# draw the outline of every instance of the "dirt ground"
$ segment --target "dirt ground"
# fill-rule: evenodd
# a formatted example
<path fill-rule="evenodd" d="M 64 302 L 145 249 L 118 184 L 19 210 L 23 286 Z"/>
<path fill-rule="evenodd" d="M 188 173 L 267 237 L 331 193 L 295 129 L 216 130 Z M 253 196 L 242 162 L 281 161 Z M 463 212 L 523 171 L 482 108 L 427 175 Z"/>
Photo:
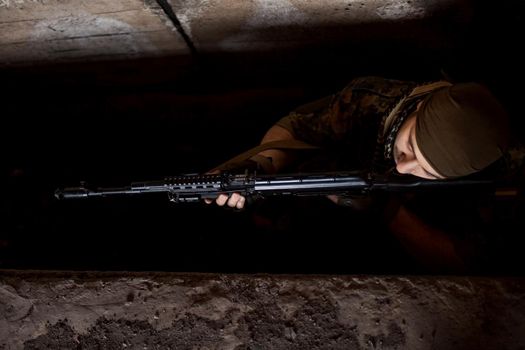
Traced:
<path fill-rule="evenodd" d="M 519 349 L 525 346 L 523 323 L 525 319 L 525 282 L 521 278 L 396 277 L 305 275 L 238 275 L 147 273 L 27 272 L 3 270 L 0 276 L 0 344 L 3 349 L 220 349 Z"/>

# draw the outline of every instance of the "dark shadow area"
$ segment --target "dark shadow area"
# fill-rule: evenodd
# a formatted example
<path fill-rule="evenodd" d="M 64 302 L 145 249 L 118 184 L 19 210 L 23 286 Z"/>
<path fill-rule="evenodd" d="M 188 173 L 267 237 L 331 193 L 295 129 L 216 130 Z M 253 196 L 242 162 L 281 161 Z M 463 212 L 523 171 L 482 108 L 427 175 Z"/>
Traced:
<path fill-rule="evenodd" d="M 0 268 L 49 269 L 144 270 L 226 272 L 321 273 L 372 273 L 385 274 L 424 273 L 372 217 L 357 215 L 321 199 L 272 199 L 238 212 L 201 204 L 173 204 L 163 197 L 57 202 L 52 195 L 58 186 L 74 186 L 83 181 L 101 186 L 126 185 L 133 181 L 157 180 L 170 175 L 204 172 L 240 152 L 257 144 L 267 128 L 298 105 L 340 90 L 351 78 L 363 75 L 380 75 L 392 78 L 428 81 L 444 78 L 459 81 L 474 79 L 488 84 L 511 112 L 516 130 L 523 131 L 524 123 L 520 115 L 520 88 L 513 88 L 523 75 L 523 55 L 518 53 L 519 10 L 502 6 L 503 17 L 494 17 L 489 9 L 483 9 L 462 27 L 445 25 L 436 29 L 442 42 L 419 42 L 420 38 L 385 38 L 384 33 L 361 28 L 365 39 L 342 48 L 331 43 L 303 49 L 231 54 L 206 53 L 195 59 L 176 57 L 119 62 L 82 63 L 11 68 L 0 71 L 3 84 L 3 109 L 1 183 Z M 514 216 L 500 226 L 502 247 L 482 274 L 523 274 L 521 255 L 523 223 Z M 278 215 L 282 208 L 288 216 Z"/>

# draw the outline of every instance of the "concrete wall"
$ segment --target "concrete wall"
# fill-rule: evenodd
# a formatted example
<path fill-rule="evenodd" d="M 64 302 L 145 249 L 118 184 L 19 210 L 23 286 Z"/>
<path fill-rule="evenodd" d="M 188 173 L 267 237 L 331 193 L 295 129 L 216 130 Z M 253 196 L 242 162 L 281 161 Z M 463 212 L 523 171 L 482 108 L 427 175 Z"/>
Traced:
<path fill-rule="evenodd" d="M 199 52 L 241 52 L 297 49 L 312 46 L 324 46 L 328 43 L 335 44 L 372 38 L 401 37 L 417 40 L 425 37 L 425 46 L 442 46 L 443 34 L 439 28 L 419 24 L 416 31 L 393 25 L 402 22 L 421 22 L 432 18 L 464 24 L 468 23 L 471 9 L 462 1 L 441 0 L 437 1 L 407 0 L 387 1 L 382 0 L 366 1 L 303 1 L 293 0 L 265 1 L 255 0 L 247 1 L 185 0 L 175 1 L 131 0 L 117 1 L 1 0 L 0 5 L 0 65 L 137 58 L 149 57 L 187 55 L 194 49 Z M 379 30 L 390 26 L 390 31 Z"/>

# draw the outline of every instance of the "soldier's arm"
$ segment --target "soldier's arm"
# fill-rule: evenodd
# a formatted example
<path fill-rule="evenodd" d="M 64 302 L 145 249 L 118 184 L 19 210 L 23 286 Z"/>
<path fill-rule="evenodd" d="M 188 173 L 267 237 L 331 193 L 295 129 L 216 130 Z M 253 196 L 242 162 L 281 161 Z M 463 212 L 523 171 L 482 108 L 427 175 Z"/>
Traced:
<path fill-rule="evenodd" d="M 259 153 L 260 156 L 270 159 L 274 169 L 274 172 L 278 172 L 289 164 L 293 159 L 293 155 L 290 151 L 275 149 L 269 149 Z M 274 125 L 268 130 L 261 141 L 261 145 L 273 141 L 290 140 L 294 139 L 294 136 L 286 129 L 278 125 Z"/>
<path fill-rule="evenodd" d="M 408 252 L 413 257 L 428 268 L 435 271 L 443 272 L 443 271 L 456 273 L 466 271 L 466 266 L 464 261 L 458 252 L 456 247 L 449 235 L 442 231 L 429 225 L 402 205 L 389 223 L 389 228 Z"/>

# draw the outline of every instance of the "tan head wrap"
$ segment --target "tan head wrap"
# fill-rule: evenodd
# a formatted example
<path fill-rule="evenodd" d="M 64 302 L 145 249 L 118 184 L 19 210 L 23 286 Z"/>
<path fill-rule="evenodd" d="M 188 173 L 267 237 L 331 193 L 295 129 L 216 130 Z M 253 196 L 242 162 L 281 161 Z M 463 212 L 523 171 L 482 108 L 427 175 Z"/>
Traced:
<path fill-rule="evenodd" d="M 483 169 L 502 156 L 510 141 L 510 133 L 507 116 L 505 110 L 487 88 L 475 83 L 461 83 L 439 89 L 429 94 L 424 100 L 417 113 L 416 124 L 416 142 L 422 154 L 432 167 L 443 177 L 450 178 L 468 175 Z"/>

